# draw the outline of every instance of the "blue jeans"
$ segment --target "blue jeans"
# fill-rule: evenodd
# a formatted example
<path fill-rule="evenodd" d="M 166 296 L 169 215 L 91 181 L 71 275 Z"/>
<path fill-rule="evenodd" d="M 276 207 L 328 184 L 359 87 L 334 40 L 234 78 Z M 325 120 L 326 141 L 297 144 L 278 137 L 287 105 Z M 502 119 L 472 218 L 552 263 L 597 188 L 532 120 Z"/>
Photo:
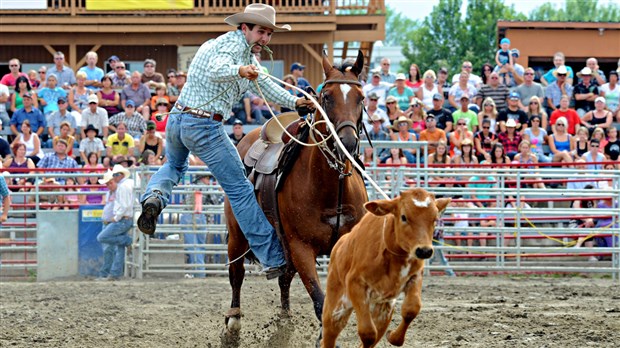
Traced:
<path fill-rule="evenodd" d="M 184 244 L 198 244 L 202 245 L 206 243 L 206 234 L 207 232 L 205 227 L 197 227 L 202 230 L 197 233 L 183 233 Z M 205 214 L 198 214 L 186 213 L 181 215 L 180 220 L 180 224 L 185 225 L 190 225 L 194 224 L 199 225 L 206 225 L 207 222 Z M 200 253 L 188 253 L 188 265 L 202 265 L 200 266 L 193 267 L 189 270 L 197 270 L 204 271 L 205 257 L 207 255 Z M 205 247 L 193 246 L 185 247 L 185 251 L 205 251 Z M 183 226 L 182 231 L 195 231 L 197 230 L 189 226 Z M 197 273 L 193 275 L 198 278 L 205 278 L 205 273 Z"/>
<path fill-rule="evenodd" d="M 100 277 L 105 277 L 109 276 L 115 278 L 121 277 L 124 273 L 125 253 L 125 247 L 132 244 L 132 239 L 128 233 L 133 224 L 133 220 L 125 218 L 117 222 L 110 223 L 104 227 L 97 237 L 97 241 L 102 244 L 103 252 L 103 264 L 100 270 Z"/>
<path fill-rule="evenodd" d="M 435 259 L 435 258 L 439 258 L 440 264 L 443 266 L 449 266 L 449 264 L 442 250 L 435 248 L 434 250 L 434 254 L 432 258 L 428 263 L 432 263 Z M 450 268 L 446 268 L 445 271 L 446 275 L 451 276 L 455 276 L 455 275 L 454 271 Z M 444 241 L 443 239 L 439 239 L 439 242 L 433 241 L 432 240 L 432 245 L 435 246 L 440 246 Z"/>
<path fill-rule="evenodd" d="M 238 153 L 225 131 L 222 123 L 208 118 L 199 118 L 185 114 L 170 114 L 166 130 L 166 153 L 167 161 L 151 178 L 144 193 L 141 198 L 141 203 L 152 196 L 159 197 L 163 208 L 168 204 L 172 189 L 183 177 L 188 168 L 188 156 L 190 151 L 201 159 L 208 167 L 228 197 L 234 214 L 254 254 L 265 267 L 275 267 L 285 264 L 282 247 L 272 227 L 257 202 L 252 184 L 245 175 L 245 170 Z M 154 190 L 160 191 L 162 196 L 155 194 Z"/>

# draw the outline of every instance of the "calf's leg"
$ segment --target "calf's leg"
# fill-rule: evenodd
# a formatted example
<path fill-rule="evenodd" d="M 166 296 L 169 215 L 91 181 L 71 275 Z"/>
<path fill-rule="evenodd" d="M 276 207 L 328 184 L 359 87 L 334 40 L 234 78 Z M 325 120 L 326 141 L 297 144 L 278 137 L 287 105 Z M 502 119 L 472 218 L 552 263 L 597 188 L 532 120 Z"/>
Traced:
<path fill-rule="evenodd" d="M 352 280 L 347 283 L 348 295 L 356 314 L 358 329 L 358 334 L 362 342 L 362 347 L 373 347 L 379 339 L 377 330 L 371 316 L 371 312 L 369 306 L 369 300 L 366 293 L 366 287 L 355 280 Z"/>
<path fill-rule="evenodd" d="M 344 294 L 344 287 L 334 274 L 335 272 L 333 271 L 329 273 L 327 281 L 327 289 L 323 307 L 322 322 L 322 335 L 321 348 L 332 348 L 336 347 L 337 338 L 346 325 L 349 319 L 353 309 L 348 299 Z"/>
<path fill-rule="evenodd" d="M 401 311 L 402 321 L 396 329 L 388 334 L 388 341 L 393 345 L 398 346 L 402 346 L 404 343 L 406 332 L 411 323 L 419 313 L 422 305 L 421 297 L 422 279 L 422 270 L 420 270 L 408 283 L 405 289 L 405 297 L 403 302 Z"/>

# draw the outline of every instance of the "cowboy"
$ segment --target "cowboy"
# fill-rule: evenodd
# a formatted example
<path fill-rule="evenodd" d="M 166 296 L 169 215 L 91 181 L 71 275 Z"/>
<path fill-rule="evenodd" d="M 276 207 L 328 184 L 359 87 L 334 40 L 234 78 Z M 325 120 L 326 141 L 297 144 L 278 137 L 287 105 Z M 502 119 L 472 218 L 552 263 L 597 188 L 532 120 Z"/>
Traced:
<path fill-rule="evenodd" d="M 258 95 L 260 89 L 267 99 L 288 108 L 311 109 L 311 101 L 293 96 L 277 84 L 264 76 L 259 77 L 260 65 L 255 57 L 270 40 L 273 33 L 292 29 L 289 25 L 276 25 L 276 13 L 273 7 L 263 4 L 249 4 L 243 12 L 227 17 L 224 22 L 238 28 L 200 46 L 191 64 L 187 76 L 187 81 L 169 117 L 167 127 L 166 162 L 151 178 L 144 194 L 141 198 L 142 212 L 138 220 L 140 230 L 149 235 L 155 232 L 157 217 L 169 201 L 172 189 L 184 175 L 188 168 L 188 156 L 190 152 L 199 157 L 209 168 L 228 196 L 235 216 L 254 254 L 263 266 L 263 273 L 271 280 L 283 273 L 286 264 L 281 246 L 273 228 L 260 208 L 254 195 L 253 186 L 245 176 L 244 167 L 221 122 L 229 118 L 232 106 L 248 89 Z"/>
<path fill-rule="evenodd" d="M 103 230 L 97 235 L 97 241 L 102 244 L 103 252 L 103 264 L 101 268 L 98 280 L 117 280 L 122 277 L 124 271 L 125 251 L 125 247 L 132 245 L 132 239 L 128 234 L 133 224 L 133 204 L 135 199 L 133 188 L 134 183 L 130 176 L 129 170 L 118 164 L 113 167 L 112 171 L 108 170 L 99 181 L 100 184 L 104 184 L 109 190 L 106 195 L 106 204 L 103 209 L 102 218 L 104 226 Z"/>

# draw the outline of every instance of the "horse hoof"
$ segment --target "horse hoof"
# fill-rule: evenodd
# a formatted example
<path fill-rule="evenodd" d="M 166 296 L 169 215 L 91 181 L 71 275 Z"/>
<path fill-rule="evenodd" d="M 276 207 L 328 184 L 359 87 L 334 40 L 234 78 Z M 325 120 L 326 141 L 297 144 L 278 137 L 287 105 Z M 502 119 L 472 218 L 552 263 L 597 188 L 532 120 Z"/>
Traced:
<path fill-rule="evenodd" d="M 238 335 L 239 332 L 241 328 L 241 323 L 240 318 L 236 317 L 230 317 L 227 322 L 226 325 L 226 330 L 232 334 L 237 335 Z"/>
<path fill-rule="evenodd" d="M 239 347 L 240 343 L 239 331 L 233 332 L 232 332 L 226 327 L 224 327 L 220 335 L 221 343 L 221 347 L 232 348 Z"/>
<path fill-rule="evenodd" d="M 290 319 L 292 316 L 292 314 L 290 310 L 286 310 L 282 309 L 280 312 L 280 319 Z"/>

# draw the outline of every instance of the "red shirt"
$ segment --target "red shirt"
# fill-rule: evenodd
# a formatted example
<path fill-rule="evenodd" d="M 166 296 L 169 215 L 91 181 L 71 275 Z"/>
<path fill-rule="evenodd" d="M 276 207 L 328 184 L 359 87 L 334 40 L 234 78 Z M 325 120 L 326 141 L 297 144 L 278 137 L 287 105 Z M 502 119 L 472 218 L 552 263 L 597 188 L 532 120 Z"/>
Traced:
<path fill-rule="evenodd" d="M 156 125 L 156 131 L 159 132 L 165 132 L 166 127 L 169 115 L 167 113 L 162 119 L 162 121 L 158 121 L 156 117 L 156 114 L 159 112 L 156 112 L 152 113 L 151 119 Z"/>
<path fill-rule="evenodd" d="M 16 78 L 10 73 L 8 73 L 4 75 L 0 81 L 0 84 L 3 84 L 7 86 L 11 86 L 14 87 L 16 83 Z M 28 77 L 25 73 L 21 72 L 20 72 L 18 77 L 21 76 L 28 78 Z"/>
<path fill-rule="evenodd" d="M 581 119 L 575 110 L 570 108 L 565 111 L 561 111 L 560 109 L 556 109 L 556 110 L 552 112 L 550 119 L 550 125 L 554 125 L 559 117 L 565 117 L 568 122 L 568 127 L 567 132 L 572 135 L 575 135 L 575 126 L 581 123 Z"/>

